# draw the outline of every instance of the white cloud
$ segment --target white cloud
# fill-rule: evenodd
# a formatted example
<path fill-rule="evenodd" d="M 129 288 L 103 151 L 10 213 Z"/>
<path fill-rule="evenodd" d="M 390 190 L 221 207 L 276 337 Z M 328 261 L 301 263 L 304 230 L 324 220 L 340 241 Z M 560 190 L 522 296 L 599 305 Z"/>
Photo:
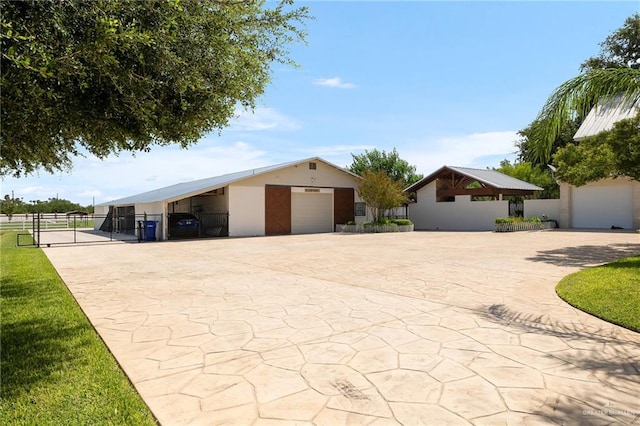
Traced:
<path fill-rule="evenodd" d="M 347 89 L 355 88 L 357 86 L 352 83 L 343 82 L 340 77 L 330 78 L 316 79 L 313 84 L 327 87 Z"/>
<path fill-rule="evenodd" d="M 251 110 L 236 109 L 235 113 L 236 117 L 230 121 L 230 127 L 225 131 L 263 131 L 267 130 L 288 131 L 293 131 L 298 129 L 302 126 L 293 119 L 282 114 L 275 109 L 262 107 Z"/>
<path fill-rule="evenodd" d="M 444 137 L 433 140 L 424 140 L 405 147 L 398 147 L 403 158 L 411 164 L 416 165 L 418 172 L 428 174 L 445 165 L 484 168 L 499 165 L 496 163 L 505 158 L 512 158 L 515 150 L 514 143 L 518 138 L 517 132 L 512 131 L 477 133 L 466 135 Z"/>
<path fill-rule="evenodd" d="M 302 154 L 291 159 L 292 160 L 298 159 L 304 157 L 313 157 L 318 156 L 340 167 L 347 167 L 353 162 L 352 153 L 359 153 L 365 150 L 371 150 L 376 147 L 372 145 L 348 145 L 343 144 L 339 145 L 333 145 L 313 146 L 305 147 L 301 149 L 296 149 L 295 152 Z"/>
<path fill-rule="evenodd" d="M 372 145 L 327 145 L 325 146 L 316 146 L 306 147 L 302 150 L 298 151 L 315 156 L 321 156 L 319 157 L 328 156 L 326 157 L 335 156 L 342 156 L 342 155 L 365 150 L 370 150 L 376 147 Z"/>

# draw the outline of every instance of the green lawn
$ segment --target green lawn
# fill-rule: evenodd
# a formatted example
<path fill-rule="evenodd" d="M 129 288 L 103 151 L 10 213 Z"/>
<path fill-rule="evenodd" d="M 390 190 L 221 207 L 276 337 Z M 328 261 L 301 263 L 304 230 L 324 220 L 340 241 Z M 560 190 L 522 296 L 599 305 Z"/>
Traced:
<path fill-rule="evenodd" d="M 0 424 L 7 425 L 125 425 L 156 425 L 154 417 L 128 380 L 71 295 L 42 251 L 36 248 L 15 248 L 16 232 L 2 232 L 1 237 L 1 307 L 2 316 L 0 361 L 1 370 Z"/>
<path fill-rule="evenodd" d="M 634 256 L 601 266 L 583 270 L 564 277 L 557 285 L 556 292 L 563 299 L 575 307 L 612 323 L 640 332 L 640 256 Z"/>

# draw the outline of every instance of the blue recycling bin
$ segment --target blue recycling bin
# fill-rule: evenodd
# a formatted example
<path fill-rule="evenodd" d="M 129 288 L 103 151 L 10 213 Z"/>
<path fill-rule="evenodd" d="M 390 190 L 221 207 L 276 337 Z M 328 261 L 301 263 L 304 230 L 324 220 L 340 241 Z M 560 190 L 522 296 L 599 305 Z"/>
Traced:
<path fill-rule="evenodd" d="M 144 221 L 145 237 L 145 241 L 155 241 L 156 239 L 156 231 L 157 221 L 153 221 L 147 220 L 148 221 Z"/>

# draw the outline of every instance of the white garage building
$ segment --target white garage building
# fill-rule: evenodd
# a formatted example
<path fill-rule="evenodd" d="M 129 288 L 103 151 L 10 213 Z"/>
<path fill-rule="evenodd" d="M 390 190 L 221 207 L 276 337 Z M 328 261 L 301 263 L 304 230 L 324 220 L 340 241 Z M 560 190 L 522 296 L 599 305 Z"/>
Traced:
<path fill-rule="evenodd" d="M 616 228 L 631 229 L 640 229 L 640 182 L 625 178 L 605 179 L 578 187 L 563 183 L 560 187 L 560 222 L 571 228 L 583 228 L 606 229 Z M 593 108 L 587 116 L 574 136 L 575 141 L 579 141 L 583 139 L 611 129 L 616 121 L 634 117 L 640 111 L 640 98 L 622 102 L 618 98 Z"/>
<path fill-rule="evenodd" d="M 356 190 L 361 180 L 359 176 L 318 157 L 260 168 L 178 184 L 104 203 L 96 206 L 96 215 L 104 215 L 105 220 L 96 222 L 96 229 L 107 230 L 110 226 L 129 233 L 136 232 L 136 223 L 144 216 L 157 222 L 155 238 L 160 240 L 189 237 L 193 238 L 226 235 L 234 237 L 332 232 L 336 225 L 350 221 L 364 221 L 364 217 L 355 218 L 354 207 L 359 200 Z"/>

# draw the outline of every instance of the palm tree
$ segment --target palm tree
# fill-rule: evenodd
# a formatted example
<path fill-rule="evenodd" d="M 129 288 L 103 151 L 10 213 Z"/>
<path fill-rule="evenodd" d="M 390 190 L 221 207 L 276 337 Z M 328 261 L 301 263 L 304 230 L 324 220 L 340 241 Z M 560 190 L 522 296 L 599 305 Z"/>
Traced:
<path fill-rule="evenodd" d="M 611 100 L 615 97 L 617 101 L 624 102 L 635 101 L 640 95 L 640 69 L 630 68 L 607 68 L 605 69 L 593 69 L 583 73 L 567 81 L 561 85 L 551 94 L 534 122 L 533 136 L 530 140 L 538 164 L 546 164 L 550 161 L 552 145 L 565 123 L 577 117 L 585 117 L 594 106 Z"/>

